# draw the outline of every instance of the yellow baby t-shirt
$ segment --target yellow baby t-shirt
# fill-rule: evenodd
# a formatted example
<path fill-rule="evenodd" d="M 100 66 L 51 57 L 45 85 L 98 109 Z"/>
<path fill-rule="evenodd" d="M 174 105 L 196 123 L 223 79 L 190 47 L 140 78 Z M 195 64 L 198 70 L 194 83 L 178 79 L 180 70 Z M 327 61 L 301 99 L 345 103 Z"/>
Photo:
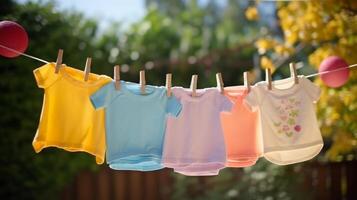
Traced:
<path fill-rule="evenodd" d="M 55 63 L 49 63 L 38 68 L 33 71 L 38 87 L 44 89 L 44 95 L 42 111 L 39 124 L 33 143 L 34 150 L 38 153 L 44 148 L 49 147 L 55 147 L 74 152 L 79 151 L 86 152 L 95 156 L 97 164 L 103 164 L 106 148 L 105 135 L 104 110 L 95 110 L 90 101 L 90 95 L 104 85 L 112 80 L 110 77 L 103 75 L 90 74 L 88 80 L 84 82 L 84 72 L 65 65 L 61 66 L 59 72 L 55 74 Z"/>

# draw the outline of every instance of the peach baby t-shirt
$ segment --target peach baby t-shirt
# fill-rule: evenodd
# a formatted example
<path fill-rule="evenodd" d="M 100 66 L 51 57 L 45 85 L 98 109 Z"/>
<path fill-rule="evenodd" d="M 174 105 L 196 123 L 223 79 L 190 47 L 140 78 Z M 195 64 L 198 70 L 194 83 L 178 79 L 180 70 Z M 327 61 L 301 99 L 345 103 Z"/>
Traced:
<path fill-rule="evenodd" d="M 221 112 L 221 122 L 223 130 L 226 147 L 226 167 L 246 167 L 254 165 L 262 153 L 262 143 L 259 128 L 260 128 L 258 118 L 259 117 L 258 112 L 253 112 L 249 110 L 243 102 L 244 97 L 247 95 L 247 91 L 245 87 L 241 86 L 234 86 L 230 87 L 225 87 L 224 94 L 234 103 L 233 109 L 229 112 Z"/>
<path fill-rule="evenodd" d="M 38 154 L 43 148 L 50 147 L 55 147 L 70 151 L 82 151 L 94 155 L 98 164 L 103 163 L 105 154 L 105 138 L 104 115 L 104 111 L 100 110 L 96 111 L 93 107 L 89 98 L 91 94 L 107 83 L 111 81 L 111 78 L 103 75 L 90 74 L 88 81 L 84 81 L 84 72 L 64 65 L 61 66 L 59 72 L 55 74 L 55 63 L 49 63 L 38 68 L 33 71 L 38 87 L 44 88 L 44 95 L 42 111 L 38 128 L 33 141 L 33 147 Z"/>

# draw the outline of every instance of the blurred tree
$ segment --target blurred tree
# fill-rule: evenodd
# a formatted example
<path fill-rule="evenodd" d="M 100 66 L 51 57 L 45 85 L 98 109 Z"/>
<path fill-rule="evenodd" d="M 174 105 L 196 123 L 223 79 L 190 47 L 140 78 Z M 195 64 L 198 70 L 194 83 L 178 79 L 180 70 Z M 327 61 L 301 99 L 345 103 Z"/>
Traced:
<path fill-rule="evenodd" d="M 86 56 L 93 56 L 93 72 L 112 75 L 112 65 L 121 64 L 122 79 L 138 82 L 138 71 L 143 68 L 148 70 L 147 77 L 148 84 L 164 84 L 165 73 L 172 72 L 174 85 L 188 86 L 190 77 L 194 73 L 199 74 L 199 87 L 215 86 L 214 72 L 223 72 L 225 85 L 234 85 L 242 83 L 242 72 L 253 68 L 252 58 L 255 53 L 254 43 L 262 34 L 255 22 L 249 22 L 245 17 L 244 9 L 252 5 L 241 1 L 230 0 L 225 4 L 219 4 L 215 1 L 210 1 L 206 4 L 200 4 L 197 0 L 175 1 L 147 0 L 148 11 L 144 18 L 133 24 L 125 32 L 121 28 L 120 23 L 116 23 L 98 35 L 97 21 L 90 19 L 86 19 L 78 12 L 57 11 L 55 3 L 27 3 L 19 5 L 11 1 L 2 1 L 7 9 L 0 8 L 0 18 L 16 21 L 25 27 L 30 37 L 29 53 L 47 60 L 54 61 L 59 48 L 64 48 L 64 62 L 71 66 L 80 68 L 84 65 Z M 42 91 L 36 87 L 31 71 L 40 64 L 26 58 L 8 59 L 1 58 L 0 89 L 4 94 L 0 100 L 2 104 L 0 120 L 2 127 L 1 132 L 5 137 L 0 140 L 1 163 L 0 172 L 2 172 L 0 193 L 3 198 L 11 196 L 15 199 L 38 199 L 53 198 L 53 193 L 58 191 L 64 183 L 68 182 L 78 170 L 85 167 L 96 168 L 94 159 L 86 154 L 70 153 L 50 148 L 45 150 L 39 155 L 35 155 L 31 145 L 41 110 Z M 177 199 L 200 198 L 217 199 L 218 195 L 224 193 L 227 199 L 235 198 L 237 194 L 246 197 L 253 194 L 260 200 L 265 196 L 279 197 L 293 193 L 299 180 L 292 178 L 286 178 L 286 174 L 292 173 L 290 168 L 283 168 L 270 165 L 266 162 L 260 161 L 252 168 L 241 170 L 224 170 L 222 175 L 211 180 L 210 184 L 223 185 L 208 191 L 202 191 L 198 183 L 199 179 L 194 177 L 175 176 L 175 188 L 173 196 Z M 197 197 L 192 196 L 189 190 L 195 190 L 194 184 L 203 195 Z M 236 173 L 240 175 L 241 182 L 231 185 Z M 243 186 L 244 181 L 254 185 L 252 189 Z M 266 62 L 271 64 L 270 57 L 266 55 Z M 157 6 L 150 6 L 153 1 Z M 268 175 L 273 177 L 265 179 Z M 287 190 L 289 194 L 283 194 Z"/>
<path fill-rule="evenodd" d="M 278 15 L 283 33 L 282 37 L 275 37 L 271 36 L 260 39 L 255 43 L 261 56 L 261 66 L 275 69 L 289 61 L 293 61 L 300 58 L 307 65 L 317 69 L 322 61 L 329 56 L 336 55 L 345 59 L 349 64 L 353 64 L 357 63 L 357 2 L 348 0 L 340 1 L 330 0 L 322 2 L 314 0 L 306 2 L 295 1 L 287 3 L 278 3 Z M 332 161 L 339 161 L 356 159 L 357 153 L 357 91 L 357 69 L 351 69 L 350 79 L 344 86 L 336 89 L 326 87 L 318 77 L 315 82 L 322 88 L 321 98 L 318 103 L 318 117 L 323 137 L 324 135 L 327 152 L 324 157 Z M 305 73 L 312 72 L 311 68 L 306 67 L 302 69 Z M 308 58 L 303 60 L 302 56 Z"/>
<path fill-rule="evenodd" d="M 191 73 L 198 73 L 201 78 L 199 87 L 215 86 L 214 72 L 222 71 L 226 85 L 236 84 L 241 81 L 242 71 L 252 68 L 251 56 L 254 52 L 252 45 L 254 35 L 246 35 L 240 32 L 247 29 L 240 29 L 237 22 L 237 15 L 226 7 L 225 15 L 219 15 L 216 9 L 216 5 L 212 0 L 205 8 L 193 0 L 179 6 L 180 10 L 174 15 L 169 12 L 164 12 L 164 8 L 150 7 L 147 14 L 143 19 L 129 27 L 127 31 L 122 31 L 119 23 L 114 24 L 110 28 L 99 35 L 96 21 L 91 19 L 85 19 L 82 14 L 76 12 L 56 11 L 56 2 L 44 3 L 38 3 L 30 2 L 22 4 L 18 4 L 13 1 L 7 0 L 1 3 L 7 7 L 1 9 L 1 19 L 16 21 L 26 29 L 30 38 L 30 45 L 27 51 L 46 60 L 54 61 L 59 48 L 64 48 L 64 62 L 71 66 L 80 68 L 84 65 L 86 56 L 93 56 L 93 72 L 98 73 L 112 74 L 112 65 L 119 63 L 122 67 L 122 78 L 129 81 L 138 81 L 138 71 L 142 68 L 149 70 L 147 83 L 164 85 L 164 74 L 170 71 L 174 73 L 173 83 L 188 86 Z M 46 149 L 37 156 L 33 150 L 31 143 L 36 130 L 41 108 L 41 103 L 43 91 L 37 88 L 31 71 L 41 64 L 23 57 L 15 59 L 9 59 L 1 58 L 0 79 L 0 89 L 4 94 L 0 100 L 6 106 L 2 106 L 0 120 L 2 127 L 1 131 L 6 137 L 0 140 L 1 144 L 0 150 L 2 155 L 0 171 L 4 174 L 0 179 L 1 183 L 0 196 L 5 197 L 38 199 L 53 198 L 53 193 L 58 191 L 81 168 L 96 168 L 93 158 L 87 154 L 69 153 L 53 148 Z"/>
<path fill-rule="evenodd" d="M 53 195 L 72 179 L 78 170 L 87 167 L 96 168 L 94 158 L 83 153 L 70 154 L 53 148 L 46 149 L 37 156 L 31 144 L 36 131 L 41 111 L 43 91 L 37 87 L 31 71 L 42 64 L 24 57 L 13 59 L 7 59 L 0 57 L 0 89 L 2 93 L 0 100 L 1 105 L 0 112 L 1 135 L 0 144 L 1 161 L 0 172 L 0 199 L 54 199 Z M 84 19 L 82 15 L 77 13 L 60 13 L 55 10 L 53 3 L 40 4 L 34 3 L 28 3 L 21 5 L 9 0 L 1 1 L 0 19 L 16 21 L 26 29 L 30 37 L 29 47 L 27 51 L 46 60 L 55 61 L 59 47 L 64 49 L 64 62 L 77 66 L 85 66 L 85 56 L 95 54 L 94 39 L 97 32 L 97 24 L 92 20 Z M 106 61 L 97 56 L 94 60 L 94 66 L 106 66 Z M 94 71 L 99 72 L 104 70 L 93 67 Z M 80 51 L 82 56 L 77 56 Z"/>
<path fill-rule="evenodd" d="M 203 5 L 199 4 L 197 0 L 181 1 L 171 4 L 168 2 L 165 3 L 158 0 L 147 1 L 148 9 L 147 15 L 141 20 L 131 26 L 127 32 L 120 36 L 118 48 L 120 49 L 116 62 L 121 63 L 125 66 L 125 69 L 129 68 L 127 75 L 123 75 L 129 80 L 137 81 L 137 73 L 140 68 L 145 68 L 153 72 L 147 73 L 149 83 L 158 84 L 164 84 L 164 74 L 168 72 L 173 72 L 174 76 L 173 83 L 188 86 L 191 74 L 195 73 L 199 74 L 199 87 L 215 86 L 214 72 L 222 71 L 225 84 L 230 85 L 242 82 L 242 72 L 253 68 L 253 63 L 251 58 L 254 51 L 252 44 L 254 40 L 259 34 L 255 25 L 243 27 L 242 25 L 247 21 L 240 12 L 234 12 L 234 9 L 239 9 L 241 5 L 235 1 L 230 1 L 231 3 L 223 7 L 214 1 L 210 1 Z M 160 37 L 160 43 L 156 40 Z"/>
<path fill-rule="evenodd" d="M 263 159 L 261 159 L 254 166 L 241 169 L 228 168 L 221 170 L 219 176 L 207 177 L 187 177 L 179 174 L 175 174 L 176 183 L 175 183 L 173 199 L 191 199 L 198 200 L 233 199 L 256 200 L 275 199 L 288 199 L 286 200 L 310 199 L 311 191 L 303 191 L 304 177 L 302 176 L 291 176 L 295 173 L 301 173 L 302 169 L 300 164 L 288 166 L 282 166 L 274 165 Z"/>

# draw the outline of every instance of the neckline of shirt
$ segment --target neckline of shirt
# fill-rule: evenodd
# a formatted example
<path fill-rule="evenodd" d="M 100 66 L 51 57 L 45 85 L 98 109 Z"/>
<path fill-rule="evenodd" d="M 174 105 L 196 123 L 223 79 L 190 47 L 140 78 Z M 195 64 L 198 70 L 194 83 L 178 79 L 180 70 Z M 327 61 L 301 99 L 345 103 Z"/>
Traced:
<path fill-rule="evenodd" d="M 248 91 L 246 87 L 244 86 L 228 86 L 224 88 L 224 94 L 235 102 L 236 102 L 243 99 L 248 93 Z"/>
<path fill-rule="evenodd" d="M 73 77 L 68 73 L 68 70 L 72 71 L 72 72 L 80 74 L 84 76 L 84 72 L 82 71 L 66 65 L 67 64 L 62 64 L 62 66 L 60 68 L 59 73 L 70 82 L 76 86 L 88 87 L 95 86 L 99 84 L 106 78 L 111 79 L 111 78 L 104 75 L 99 75 L 91 73 L 89 75 L 89 81 L 80 80 Z M 53 67 L 55 67 L 55 63 L 51 63 Z"/>
<path fill-rule="evenodd" d="M 144 94 L 137 94 L 129 88 L 128 87 L 128 86 L 132 86 L 136 89 L 140 90 L 140 84 L 130 82 L 122 81 L 121 82 L 122 88 L 125 93 L 129 96 L 142 99 L 146 99 L 150 97 L 156 96 L 159 90 L 159 87 L 150 85 L 146 85 L 145 88 L 146 93 Z M 150 91 L 151 89 L 151 92 L 147 93 L 147 91 Z M 114 82 L 113 83 L 114 85 Z"/>
<path fill-rule="evenodd" d="M 192 97 L 192 90 L 189 88 L 178 87 L 174 87 L 171 89 L 181 91 L 182 94 L 183 92 L 183 98 L 189 101 L 193 101 L 198 102 L 196 101 L 201 101 L 206 98 L 208 98 L 209 94 L 219 93 L 218 89 L 214 87 L 209 88 L 197 89 L 196 90 L 196 95 L 198 96 Z"/>
<path fill-rule="evenodd" d="M 293 83 L 294 79 L 290 77 L 285 79 L 282 79 L 277 81 L 273 81 L 272 84 L 272 89 L 270 90 L 268 90 L 267 85 L 268 84 L 264 81 L 257 83 L 258 85 L 260 84 L 263 88 L 264 86 L 265 91 L 272 95 L 276 96 L 283 95 L 283 96 L 295 94 L 297 90 L 299 90 L 300 89 L 302 84 L 303 84 L 304 78 L 304 76 L 298 76 L 299 82 L 298 84 Z M 274 86 L 278 84 L 293 84 L 287 88 L 282 89 L 276 88 L 278 87 Z"/>

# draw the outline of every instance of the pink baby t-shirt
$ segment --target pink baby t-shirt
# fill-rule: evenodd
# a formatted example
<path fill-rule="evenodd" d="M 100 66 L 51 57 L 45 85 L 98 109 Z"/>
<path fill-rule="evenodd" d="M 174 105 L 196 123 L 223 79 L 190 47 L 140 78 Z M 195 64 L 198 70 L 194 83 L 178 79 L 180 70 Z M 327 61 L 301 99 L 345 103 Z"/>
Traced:
<path fill-rule="evenodd" d="M 163 152 L 162 162 L 165 167 L 174 168 L 175 172 L 190 176 L 202 176 L 217 175 L 220 169 L 224 168 L 226 160 L 225 145 L 222 128 L 220 122 L 220 112 L 231 110 L 232 102 L 215 88 L 201 89 L 196 91 L 197 96 L 192 97 L 190 89 L 185 89 L 181 87 L 174 87 L 172 90 L 173 94 L 179 99 L 182 105 L 181 113 L 178 118 L 168 117 Z"/>
<path fill-rule="evenodd" d="M 260 128 L 259 123 L 258 116 L 259 118 L 258 112 L 252 112 L 243 102 L 244 97 L 247 95 L 247 91 L 245 87 L 239 86 L 234 86 L 230 87 L 225 87 L 225 94 L 234 104 L 233 108 L 231 112 L 221 112 L 221 123 L 223 128 L 224 136 L 226 147 L 226 160 L 227 158 L 226 167 L 246 167 L 254 165 L 262 153 L 262 142 L 259 129 Z"/>

